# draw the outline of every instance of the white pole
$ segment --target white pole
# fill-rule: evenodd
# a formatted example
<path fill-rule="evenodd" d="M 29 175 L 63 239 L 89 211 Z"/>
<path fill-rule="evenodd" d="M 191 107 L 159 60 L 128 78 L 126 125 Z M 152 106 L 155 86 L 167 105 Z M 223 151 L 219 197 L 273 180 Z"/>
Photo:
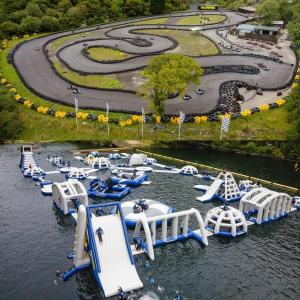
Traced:
<path fill-rule="evenodd" d="M 109 117 L 108 110 L 106 114 L 107 120 L 107 131 L 108 137 L 110 135 L 110 131 L 109 122 Z"/>
<path fill-rule="evenodd" d="M 144 119 L 142 119 L 142 141 L 144 138 Z"/>
<path fill-rule="evenodd" d="M 78 129 L 78 120 L 77 116 L 78 106 L 78 101 L 76 97 L 74 98 L 75 106 L 75 111 L 76 123 L 77 131 Z"/>
<path fill-rule="evenodd" d="M 223 131 L 222 128 L 222 124 L 221 126 L 220 139 L 221 142 L 222 140 Z"/>
<path fill-rule="evenodd" d="M 179 136 L 178 137 L 180 141 L 181 139 L 181 121 L 179 121 L 179 130 L 178 134 Z"/>
<path fill-rule="evenodd" d="M 110 133 L 109 120 L 109 106 L 107 102 L 106 103 L 106 111 L 107 125 L 107 134 L 109 137 Z"/>

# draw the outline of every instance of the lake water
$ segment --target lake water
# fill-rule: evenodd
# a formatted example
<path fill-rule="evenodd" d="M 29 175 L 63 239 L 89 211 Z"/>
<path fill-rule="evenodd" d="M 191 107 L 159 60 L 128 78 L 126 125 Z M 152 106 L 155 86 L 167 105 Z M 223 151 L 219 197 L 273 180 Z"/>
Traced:
<path fill-rule="evenodd" d="M 286 218 L 260 226 L 251 226 L 247 235 L 234 239 L 227 239 L 216 237 L 210 237 L 208 246 L 204 247 L 192 240 L 166 246 L 155 250 L 155 260 L 150 263 L 150 268 L 144 267 L 147 259 L 144 255 L 136 256 L 137 269 L 145 288 L 132 295 L 134 300 L 148 294 L 148 299 L 173 299 L 176 291 L 181 291 L 185 299 L 300 299 L 300 264 L 299 260 L 300 238 L 299 213 L 293 212 Z M 72 252 L 75 226 L 71 217 L 66 217 L 59 213 L 53 206 L 51 197 L 42 196 L 39 189 L 31 179 L 24 178 L 18 167 L 20 152 L 18 145 L 0 146 L 0 242 L 1 246 L 0 257 L 0 299 L 103 299 L 102 294 L 95 282 L 91 270 L 82 271 L 65 282 L 55 274 L 57 270 L 64 271 L 72 265 L 66 256 Z M 182 149 L 176 150 L 154 149 L 158 152 L 218 166 L 295 186 L 300 185 L 291 163 L 255 157 L 246 157 L 237 155 L 207 151 Z M 153 183 L 133 190 L 124 200 L 146 197 L 161 201 L 172 206 L 178 211 L 193 207 L 200 210 L 202 217 L 210 208 L 220 205 L 220 201 L 202 205 L 194 199 L 201 194 L 192 188 L 194 184 L 205 184 L 201 179 L 177 175 L 153 174 L 149 175 Z M 46 159 L 47 155 L 60 155 L 71 161 L 73 166 L 83 166 L 80 162 L 73 159 L 70 150 L 74 150 L 77 146 L 73 144 L 44 144 L 35 149 L 40 166 L 46 170 L 54 170 Z M 62 175 L 50 175 L 53 179 L 63 181 Z"/>

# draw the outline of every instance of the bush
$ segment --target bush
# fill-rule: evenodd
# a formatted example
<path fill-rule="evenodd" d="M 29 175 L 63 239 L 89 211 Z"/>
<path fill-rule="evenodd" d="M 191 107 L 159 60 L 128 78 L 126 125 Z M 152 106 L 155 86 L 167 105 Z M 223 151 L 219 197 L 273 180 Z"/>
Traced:
<path fill-rule="evenodd" d="M 23 124 L 21 120 L 19 115 L 19 111 L 16 103 L 12 96 L 6 94 L 2 88 L 0 91 L 0 144 L 7 140 L 13 140 L 17 138 L 21 133 L 23 129 Z"/>

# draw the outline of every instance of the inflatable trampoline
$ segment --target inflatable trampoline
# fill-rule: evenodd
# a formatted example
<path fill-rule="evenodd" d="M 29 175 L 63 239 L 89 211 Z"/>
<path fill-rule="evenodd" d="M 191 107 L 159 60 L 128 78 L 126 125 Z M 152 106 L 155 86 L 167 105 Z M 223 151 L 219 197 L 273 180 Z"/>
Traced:
<path fill-rule="evenodd" d="M 119 200 L 125 197 L 131 190 L 129 187 L 122 185 L 113 185 L 113 182 L 111 178 L 109 178 L 104 181 L 99 178 L 95 178 L 90 182 L 90 186 L 88 190 L 88 195 L 92 197 L 102 198 L 113 199 Z"/>
<path fill-rule="evenodd" d="M 125 220 L 126 225 L 129 227 L 135 227 L 137 222 L 139 219 L 141 214 L 145 214 L 147 218 L 148 217 L 151 217 L 164 215 L 169 214 L 174 212 L 174 208 L 173 208 L 162 203 L 158 201 L 147 199 L 140 199 L 138 200 L 128 201 L 121 203 L 121 206 L 122 210 Z M 155 224 L 160 225 L 161 225 L 163 221 L 159 221 Z"/>
<path fill-rule="evenodd" d="M 88 174 L 81 169 L 77 168 L 72 168 L 69 173 L 65 175 L 66 179 L 72 179 L 83 180 L 87 178 L 88 176 Z"/>
<path fill-rule="evenodd" d="M 39 180 L 39 178 L 43 178 L 46 175 L 44 170 L 39 167 L 36 166 L 31 168 L 30 167 L 23 172 L 24 177 L 28 177 L 33 179 L 34 180 Z"/>
<path fill-rule="evenodd" d="M 115 184 L 123 184 L 132 187 L 139 187 L 145 181 L 147 181 L 148 177 L 148 175 L 142 172 L 140 174 L 139 171 L 136 175 L 133 173 L 121 173 L 117 176 L 112 177 L 112 183 Z"/>

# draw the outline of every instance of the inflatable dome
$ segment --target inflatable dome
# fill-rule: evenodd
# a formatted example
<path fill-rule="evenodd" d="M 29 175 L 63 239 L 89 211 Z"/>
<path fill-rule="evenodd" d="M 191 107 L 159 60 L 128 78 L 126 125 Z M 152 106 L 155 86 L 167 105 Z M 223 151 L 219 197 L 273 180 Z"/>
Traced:
<path fill-rule="evenodd" d="M 97 157 L 99 158 L 95 158 L 92 163 L 91 167 L 97 169 L 101 170 L 108 169 L 111 167 L 111 163 L 110 163 L 109 159 L 108 159 L 104 157 Z"/>
<path fill-rule="evenodd" d="M 151 217 L 169 214 L 173 212 L 174 212 L 174 208 L 173 208 L 162 203 L 158 201 L 147 199 L 138 199 L 140 200 L 127 201 L 122 203 L 121 206 L 124 217 L 125 218 L 125 222 L 128 227 L 135 227 L 138 220 L 139 220 L 140 214 L 144 213 L 147 217 Z M 156 223 L 158 224 L 156 225 L 161 225 L 161 221 Z"/>
<path fill-rule="evenodd" d="M 185 175 L 197 175 L 198 173 L 198 171 L 195 167 L 191 166 L 185 166 L 181 168 L 180 173 L 180 174 Z"/>
<path fill-rule="evenodd" d="M 108 158 L 113 160 L 116 159 L 121 159 L 122 158 L 120 154 L 117 152 L 113 152 L 109 154 L 108 157 Z"/>
<path fill-rule="evenodd" d="M 151 165 L 157 163 L 156 159 L 152 158 L 146 158 L 145 161 L 146 164 Z"/>
<path fill-rule="evenodd" d="M 72 168 L 68 174 L 66 175 L 66 179 L 73 179 L 82 180 L 87 178 L 88 176 L 88 174 L 81 169 L 77 168 Z"/>
<path fill-rule="evenodd" d="M 205 217 L 205 225 L 207 229 L 211 231 L 216 235 L 228 237 L 235 237 L 247 233 L 247 222 L 245 217 L 243 213 L 239 210 L 233 207 L 224 205 L 224 206 L 216 207 L 208 211 Z"/>

